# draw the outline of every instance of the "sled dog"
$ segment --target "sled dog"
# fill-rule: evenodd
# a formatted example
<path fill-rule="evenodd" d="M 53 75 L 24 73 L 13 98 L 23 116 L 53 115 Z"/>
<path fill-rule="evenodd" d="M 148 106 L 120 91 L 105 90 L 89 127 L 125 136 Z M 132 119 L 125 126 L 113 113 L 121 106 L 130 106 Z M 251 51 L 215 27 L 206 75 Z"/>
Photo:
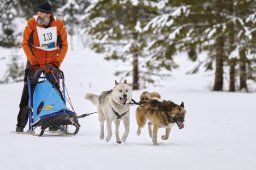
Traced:
<path fill-rule="evenodd" d="M 140 102 L 141 100 L 142 102 L 148 100 L 159 100 L 160 102 L 161 98 L 161 95 L 157 92 L 151 92 L 151 93 L 147 91 L 145 91 L 141 94 L 140 98 Z"/>
<path fill-rule="evenodd" d="M 116 142 L 120 144 L 121 142 L 125 142 L 127 138 L 129 133 L 130 123 L 130 104 L 132 97 L 132 90 L 131 85 L 130 87 L 125 79 L 124 83 L 117 83 L 115 80 L 115 86 L 112 90 L 106 91 L 104 91 L 99 95 L 94 94 L 90 93 L 86 94 L 85 99 L 90 100 L 93 104 L 97 106 L 97 111 L 99 116 L 100 128 L 100 139 L 103 140 L 104 138 L 104 124 L 106 120 L 107 134 L 105 140 L 108 142 L 111 138 L 112 134 L 112 130 L 111 126 L 113 121 L 115 125 L 115 128 Z M 124 133 L 121 140 L 119 136 L 119 126 L 122 119 L 125 129 Z"/>
<path fill-rule="evenodd" d="M 150 93 L 148 92 L 143 92 L 140 97 L 141 101 L 140 100 L 141 105 L 136 109 L 136 118 L 138 127 L 137 131 L 137 135 L 141 135 L 141 128 L 144 127 L 147 122 L 148 122 L 148 127 L 149 135 L 152 139 L 153 145 L 157 145 L 157 137 L 158 129 L 161 128 L 165 128 L 165 135 L 161 136 L 162 140 L 166 140 L 170 137 L 169 136 L 171 129 L 171 127 L 176 123 L 181 130 L 184 126 L 184 120 L 186 111 L 184 107 L 184 103 L 183 102 L 179 105 L 176 104 L 171 101 L 165 101 L 167 100 L 160 101 L 161 97 L 159 93 L 155 92 Z M 152 125 L 153 127 L 153 132 L 152 129 Z"/>

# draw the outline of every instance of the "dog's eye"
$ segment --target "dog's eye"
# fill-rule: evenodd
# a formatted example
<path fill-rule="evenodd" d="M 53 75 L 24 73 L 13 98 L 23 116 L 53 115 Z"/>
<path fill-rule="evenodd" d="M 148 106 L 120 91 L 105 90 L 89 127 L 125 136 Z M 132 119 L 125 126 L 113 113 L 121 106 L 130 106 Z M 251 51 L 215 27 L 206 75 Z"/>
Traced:
<path fill-rule="evenodd" d="M 120 90 L 118 91 L 122 93 L 122 90 Z"/>
<path fill-rule="evenodd" d="M 125 91 L 128 92 L 128 90 Z"/>

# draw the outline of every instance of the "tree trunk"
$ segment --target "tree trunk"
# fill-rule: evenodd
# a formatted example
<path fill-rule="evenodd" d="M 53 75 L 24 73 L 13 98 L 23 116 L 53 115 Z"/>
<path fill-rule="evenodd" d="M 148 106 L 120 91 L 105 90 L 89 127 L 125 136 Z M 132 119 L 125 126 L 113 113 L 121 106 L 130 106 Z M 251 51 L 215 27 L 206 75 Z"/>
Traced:
<path fill-rule="evenodd" d="M 139 88 L 139 73 L 138 62 L 139 64 L 138 60 L 138 56 L 136 53 L 133 57 L 133 82 L 132 86 L 133 90 L 138 90 Z"/>
<path fill-rule="evenodd" d="M 230 68 L 229 77 L 230 75 L 229 90 L 231 92 L 235 92 L 236 91 L 235 86 L 235 76 L 236 74 L 235 73 L 236 59 L 230 59 L 229 66 L 230 64 Z"/>
<path fill-rule="evenodd" d="M 243 50 L 245 49 L 241 50 L 240 55 L 240 59 L 239 63 L 240 69 L 240 86 L 239 88 L 241 91 L 244 90 L 247 92 L 248 92 L 247 81 L 246 83 L 247 78 L 246 67 L 246 61 L 245 50 Z"/>
<path fill-rule="evenodd" d="M 133 53 L 133 79 L 132 89 L 134 90 L 138 90 L 140 88 L 139 79 L 139 58 L 138 49 L 136 48 L 139 48 L 135 45 L 136 46 L 133 46 L 131 50 Z M 138 40 L 139 37 L 137 32 L 134 32 L 133 34 L 133 38 L 134 40 Z"/>
<path fill-rule="evenodd" d="M 221 36 L 216 39 L 215 50 L 216 48 L 216 62 L 215 79 L 214 86 L 213 90 L 216 91 L 222 91 L 223 89 L 223 61 L 224 55 L 223 57 L 224 51 L 223 47 L 224 45 L 224 38 Z"/>
<path fill-rule="evenodd" d="M 236 63 L 236 58 L 230 58 L 229 61 L 229 65 L 230 69 L 229 76 L 230 79 L 229 84 L 229 91 L 231 92 L 235 92 L 236 90 L 235 86 L 236 70 L 235 71 Z M 232 22 L 230 26 L 229 43 L 229 53 L 231 53 L 236 47 L 234 46 L 235 40 L 235 36 L 234 31 L 235 33 L 235 27 L 233 23 Z M 234 10 L 233 5 L 229 5 L 230 11 L 234 16 Z M 230 4 L 233 4 L 233 0 L 230 0 Z"/>

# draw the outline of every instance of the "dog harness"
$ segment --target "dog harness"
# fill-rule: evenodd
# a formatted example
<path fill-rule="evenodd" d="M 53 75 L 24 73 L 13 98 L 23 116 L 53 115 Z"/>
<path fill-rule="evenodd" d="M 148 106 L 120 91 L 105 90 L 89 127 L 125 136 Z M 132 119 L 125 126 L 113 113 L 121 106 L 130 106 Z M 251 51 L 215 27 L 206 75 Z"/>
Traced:
<path fill-rule="evenodd" d="M 120 114 L 117 112 L 112 108 L 112 110 L 115 114 L 117 117 L 117 119 L 121 119 L 128 111 L 124 112 L 125 113 Z"/>

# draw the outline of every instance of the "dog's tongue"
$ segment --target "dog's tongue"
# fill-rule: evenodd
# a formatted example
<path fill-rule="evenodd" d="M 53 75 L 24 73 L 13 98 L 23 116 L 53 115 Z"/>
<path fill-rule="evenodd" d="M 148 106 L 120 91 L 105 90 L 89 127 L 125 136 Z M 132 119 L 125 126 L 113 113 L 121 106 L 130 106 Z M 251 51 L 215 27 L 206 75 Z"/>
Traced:
<path fill-rule="evenodd" d="M 179 127 L 179 129 L 185 128 L 184 127 L 184 123 L 182 122 L 176 122 L 178 127 Z"/>
<path fill-rule="evenodd" d="M 126 104 L 127 98 L 121 98 L 120 96 L 120 103 L 124 105 Z"/>

